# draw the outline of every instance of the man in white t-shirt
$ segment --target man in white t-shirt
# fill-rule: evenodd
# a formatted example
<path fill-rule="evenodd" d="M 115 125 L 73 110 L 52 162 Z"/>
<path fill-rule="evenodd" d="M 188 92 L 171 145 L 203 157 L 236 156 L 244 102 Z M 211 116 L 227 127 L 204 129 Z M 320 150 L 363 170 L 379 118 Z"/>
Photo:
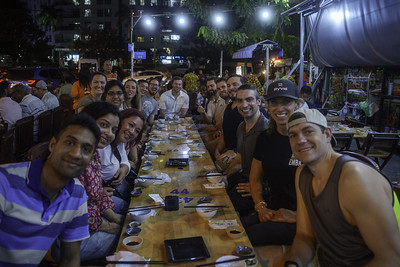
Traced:
<path fill-rule="evenodd" d="M 159 102 L 159 112 L 161 117 L 165 118 L 167 113 L 180 116 L 181 117 L 185 117 L 189 107 L 189 97 L 186 93 L 182 92 L 182 88 L 183 84 L 182 78 L 177 76 L 172 78 L 171 82 L 172 86 L 172 89 L 165 92 L 161 95 Z"/>

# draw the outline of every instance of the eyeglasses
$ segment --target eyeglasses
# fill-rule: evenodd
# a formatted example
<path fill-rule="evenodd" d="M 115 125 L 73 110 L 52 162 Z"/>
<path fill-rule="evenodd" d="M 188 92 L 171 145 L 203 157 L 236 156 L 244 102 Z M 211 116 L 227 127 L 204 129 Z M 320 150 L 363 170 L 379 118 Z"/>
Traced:
<path fill-rule="evenodd" d="M 277 100 L 273 99 L 268 101 L 268 105 L 272 107 L 275 107 L 279 105 L 284 106 L 288 106 L 292 104 L 294 100 L 290 99 Z"/>
<path fill-rule="evenodd" d="M 158 87 L 159 85 L 160 84 L 150 83 L 150 86 Z"/>
<path fill-rule="evenodd" d="M 114 92 L 112 91 L 110 91 L 106 94 L 111 97 L 118 96 L 124 95 L 123 94 L 123 92 L 122 91 L 118 91 Z"/>

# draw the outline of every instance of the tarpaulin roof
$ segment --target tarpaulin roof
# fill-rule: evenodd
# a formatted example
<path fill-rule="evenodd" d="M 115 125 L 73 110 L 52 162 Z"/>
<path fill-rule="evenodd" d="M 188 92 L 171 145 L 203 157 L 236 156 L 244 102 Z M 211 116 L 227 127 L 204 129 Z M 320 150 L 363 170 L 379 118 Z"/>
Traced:
<path fill-rule="evenodd" d="M 311 32 L 310 47 L 314 64 L 321 67 L 372 66 L 400 66 L 400 0 L 344 0 L 331 2 L 332 4 L 316 13 L 306 16 L 307 33 Z"/>
<path fill-rule="evenodd" d="M 272 45 L 273 47 L 270 52 L 270 57 L 274 57 L 281 56 L 283 55 L 283 51 L 278 46 L 278 44 L 272 41 L 268 40 L 264 40 L 262 41 L 243 48 L 233 53 L 232 58 L 233 59 L 246 59 L 250 58 L 259 59 L 264 59 L 265 57 L 265 51 L 263 48 L 264 45 Z"/>

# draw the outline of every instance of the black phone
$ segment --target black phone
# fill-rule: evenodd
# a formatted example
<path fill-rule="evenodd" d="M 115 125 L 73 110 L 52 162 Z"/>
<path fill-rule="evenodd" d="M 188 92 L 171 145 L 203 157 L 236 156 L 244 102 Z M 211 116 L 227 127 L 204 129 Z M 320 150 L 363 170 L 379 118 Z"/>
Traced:
<path fill-rule="evenodd" d="M 166 211 L 170 211 L 179 210 L 179 197 L 177 196 L 166 196 L 165 199 L 165 206 L 164 208 Z"/>

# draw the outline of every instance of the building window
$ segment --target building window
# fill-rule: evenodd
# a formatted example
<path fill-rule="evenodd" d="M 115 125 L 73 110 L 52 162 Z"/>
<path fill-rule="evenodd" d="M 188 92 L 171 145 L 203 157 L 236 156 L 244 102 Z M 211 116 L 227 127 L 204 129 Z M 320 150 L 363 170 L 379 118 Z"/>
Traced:
<path fill-rule="evenodd" d="M 75 30 L 80 30 L 80 22 L 74 22 L 73 26 L 71 27 Z"/>
<path fill-rule="evenodd" d="M 103 17 L 104 15 L 103 10 L 102 9 L 98 9 L 97 12 L 97 17 Z"/>
<path fill-rule="evenodd" d="M 85 22 L 85 28 L 90 28 L 91 24 L 91 22 Z"/>
<path fill-rule="evenodd" d="M 177 41 L 180 40 L 180 35 L 171 35 L 171 40 Z"/>
<path fill-rule="evenodd" d="M 91 9 L 85 9 L 84 12 L 84 17 L 91 17 Z"/>
<path fill-rule="evenodd" d="M 97 0 L 97 4 L 100 5 L 104 4 L 103 3 L 103 0 Z"/>
<path fill-rule="evenodd" d="M 165 36 L 162 36 L 162 41 L 165 42 L 170 42 L 171 38 L 170 40 L 170 36 L 166 35 L 163 35 Z"/>
<path fill-rule="evenodd" d="M 73 0 L 73 4 L 76 6 L 79 6 L 79 0 Z"/>
<path fill-rule="evenodd" d="M 78 34 L 74 34 L 73 39 L 73 41 L 75 41 L 79 39 L 80 37 L 80 35 Z"/>
<path fill-rule="evenodd" d="M 170 29 L 162 29 L 162 32 L 172 32 L 172 30 Z"/>
<path fill-rule="evenodd" d="M 137 41 L 138 43 L 142 43 L 145 42 L 144 37 L 140 36 L 138 38 L 137 36 Z"/>
<path fill-rule="evenodd" d="M 163 6 L 172 6 L 172 4 L 170 0 L 163 0 Z"/>
<path fill-rule="evenodd" d="M 90 36 L 89 35 L 85 35 L 84 38 L 86 41 L 90 40 Z"/>
<path fill-rule="evenodd" d="M 145 5 L 145 0 L 140 0 L 140 5 L 143 6 Z"/>
<path fill-rule="evenodd" d="M 104 12 L 104 16 L 107 17 L 111 17 L 111 9 L 105 9 Z"/>
<path fill-rule="evenodd" d="M 151 4 L 150 2 L 151 6 L 157 6 L 158 5 L 157 1 L 158 2 L 157 0 L 151 0 Z"/>
<path fill-rule="evenodd" d="M 100 30 L 104 30 L 104 24 L 102 23 L 98 23 L 97 25 L 97 29 Z"/>
<path fill-rule="evenodd" d="M 105 0 L 105 4 L 110 5 L 111 4 L 111 0 Z"/>
<path fill-rule="evenodd" d="M 91 0 L 84 0 L 84 5 L 91 5 Z"/>
<path fill-rule="evenodd" d="M 111 22 L 105 22 L 105 27 L 104 28 L 108 30 L 112 29 L 111 28 Z"/>
<path fill-rule="evenodd" d="M 129 5 L 136 5 L 136 0 L 129 0 Z"/>

